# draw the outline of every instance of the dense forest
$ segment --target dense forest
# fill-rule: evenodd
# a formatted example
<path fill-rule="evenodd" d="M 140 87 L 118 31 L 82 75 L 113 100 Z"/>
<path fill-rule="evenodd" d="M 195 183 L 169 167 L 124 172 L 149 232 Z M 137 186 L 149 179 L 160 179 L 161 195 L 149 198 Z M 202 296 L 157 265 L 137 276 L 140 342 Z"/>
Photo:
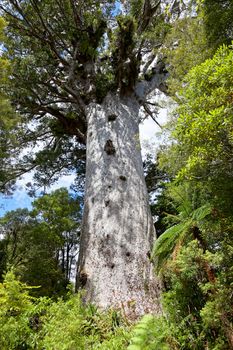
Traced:
<path fill-rule="evenodd" d="M 9 197 L 17 188 L 19 179 L 29 173 L 34 177 L 25 189 L 32 198 L 32 207 L 9 211 L 0 218 L 0 350 L 75 350 L 97 349 L 108 350 L 233 350 L 233 223 L 233 0 L 110 0 L 0 0 L 0 193 Z M 146 118 L 152 118 L 157 124 L 160 107 L 158 96 L 165 96 L 170 119 L 160 132 L 165 135 L 156 155 L 149 155 L 142 161 L 138 125 Z M 52 191 L 50 187 L 64 175 L 71 174 L 76 178 L 70 188 L 62 188 Z"/>

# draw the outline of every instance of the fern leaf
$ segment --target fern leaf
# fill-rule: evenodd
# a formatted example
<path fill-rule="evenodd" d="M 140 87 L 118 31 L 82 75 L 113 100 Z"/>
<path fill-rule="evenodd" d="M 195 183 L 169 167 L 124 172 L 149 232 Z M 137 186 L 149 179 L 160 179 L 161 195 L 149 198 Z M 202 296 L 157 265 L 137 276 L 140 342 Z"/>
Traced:
<path fill-rule="evenodd" d="M 192 215 L 192 219 L 198 222 L 204 219 L 210 214 L 211 214 L 212 209 L 210 205 L 211 204 L 207 204 L 205 205 L 204 205 L 200 207 L 193 211 Z"/>
<path fill-rule="evenodd" d="M 158 271 L 161 269 L 171 255 L 175 248 L 177 244 L 181 239 L 185 235 L 189 228 L 191 223 L 191 220 L 187 220 L 186 222 L 175 225 L 168 229 L 157 239 L 153 248 L 152 257 L 157 259 L 157 267 Z"/>

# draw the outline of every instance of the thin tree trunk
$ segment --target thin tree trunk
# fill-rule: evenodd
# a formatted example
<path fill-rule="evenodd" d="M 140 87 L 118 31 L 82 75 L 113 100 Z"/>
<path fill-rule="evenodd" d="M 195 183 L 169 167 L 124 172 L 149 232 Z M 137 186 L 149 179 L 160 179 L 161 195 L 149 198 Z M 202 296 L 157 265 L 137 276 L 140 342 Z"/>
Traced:
<path fill-rule="evenodd" d="M 161 313 L 159 298 L 160 294 L 160 285 L 154 274 L 153 268 L 150 262 L 150 252 L 152 243 L 155 237 L 155 232 L 148 204 L 148 197 L 145 183 L 140 149 L 138 121 L 139 106 L 136 100 L 128 98 L 124 100 L 114 95 L 108 95 L 102 104 L 89 106 L 88 115 L 87 155 L 86 176 L 86 187 L 83 225 L 81 237 L 77 276 L 77 288 L 86 288 L 86 300 L 94 303 L 103 308 L 113 307 L 122 309 L 129 316 L 136 317 L 147 312 Z"/>
<path fill-rule="evenodd" d="M 70 253 L 70 246 L 68 242 L 66 245 L 66 278 L 68 282 L 70 279 L 70 265 L 71 261 L 69 260 L 71 260 Z"/>

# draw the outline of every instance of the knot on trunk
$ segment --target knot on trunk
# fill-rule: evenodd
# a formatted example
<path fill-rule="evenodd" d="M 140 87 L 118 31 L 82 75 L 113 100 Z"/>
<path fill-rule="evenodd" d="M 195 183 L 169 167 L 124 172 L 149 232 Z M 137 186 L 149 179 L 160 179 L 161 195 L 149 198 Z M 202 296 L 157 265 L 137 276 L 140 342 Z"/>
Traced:
<path fill-rule="evenodd" d="M 119 179 L 122 181 L 126 181 L 127 180 L 126 176 L 122 175 L 118 177 L 120 178 Z"/>
<path fill-rule="evenodd" d="M 88 276 L 87 274 L 83 269 L 80 273 L 79 278 L 79 282 L 81 287 L 84 287 L 87 282 Z"/>
<path fill-rule="evenodd" d="M 105 206 L 108 207 L 110 203 L 110 200 L 105 200 Z"/>
<path fill-rule="evenodd" d="M 110 115 L 108 115 L 108 121 L 111 122 L 116 120 L 117 116 L 118 115 L 112 114 Z"/>
<path fill-rule="evenodd" d="M 107 140 L 104 147 L 104 151 L 109 155 L 114 155 L 116 152 L 116 150 L 113 144 L 112 140 L 108 139 L 110 140 Z"/>

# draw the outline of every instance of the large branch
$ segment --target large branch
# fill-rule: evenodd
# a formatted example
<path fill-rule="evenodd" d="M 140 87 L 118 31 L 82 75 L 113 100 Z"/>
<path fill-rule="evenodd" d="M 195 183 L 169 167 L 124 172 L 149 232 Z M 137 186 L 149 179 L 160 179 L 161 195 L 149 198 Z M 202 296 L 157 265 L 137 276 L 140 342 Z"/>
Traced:
<path fill-rule="evenodd" d="M 63 128 L 64 133 L 65 133 L 72 136 L 76 136 L 78 141 L 82 144 L 86 144 L 86 138 L 85 131 L 86 125 L 83 124 L 79 118 L 75 119 L 69 118 L 67 117 L 57 109 L 48 106 L 44 107 L 39 106 L 40 110 L 44 110 L 45 112 L 50 114 L 56 118 L 61 124 Z"/>
<path fill-rule="evenodd" d="M 160 5 L 161 1 L 162 0 L 158 0 L 154 6 L 153 7 L 150 0 L 145 0 L 143 6 L 143 11 L 142 16 L 139 23 L 138 29 L 138 33 L 141 34 L 146 30 L 149 25 L 151 21 L 151 20 L 158 9 Z"/>
<path fill-rule="evenodd" d="M 150 79 L 141 81 L 137 83 L 135 89 L 135 93 L 139 101 L 145 101 L 146 97 L 152 92 L 156 89 L 157 89 L 164 93 L 167 93 L 167 89 L 166 80 L 168 76 L 168 72 L 166 71 L 164 63 L 160 61 L 157 64 L 153 69 L 153 73 Z"/>

